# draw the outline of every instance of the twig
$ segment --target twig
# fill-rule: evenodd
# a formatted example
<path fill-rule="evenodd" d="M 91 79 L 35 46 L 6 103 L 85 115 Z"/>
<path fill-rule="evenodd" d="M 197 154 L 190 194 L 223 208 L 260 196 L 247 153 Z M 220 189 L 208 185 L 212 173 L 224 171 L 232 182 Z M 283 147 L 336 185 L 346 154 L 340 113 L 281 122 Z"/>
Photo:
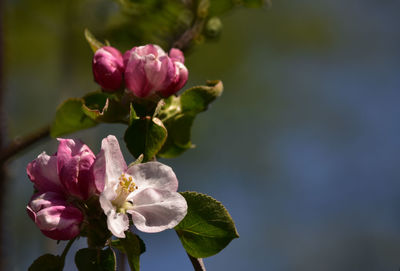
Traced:
<path fill-rule="evenodd" d="M 4 163 L 9 159 L 23 150 L 49 135 L 50 132 L 49 127 L 50 126 L 46 126 L 39 129 L 24 137 L 17 137 L 13 140 L 11 144 L 1 149 L 0 158 L 0 163 Z"/>
<path fill-rule="evenodd" d="M 192 24 L 191 28 L 187 29 L 172 45 L 173 48 L 177 48 L 183 51 L 184 51 L 189 48 L 193 40 L 198 37 L 201 33 L 204 27 L 205 21 L 207 16 L 209 4 L 209 0 L 200 0 L 198 6 L 194 8 L 193 12 L 196 14 L 195 18 Z M 192 1 L 188 1 L 187 5 L 189 6 L 193 4 L 193 2 Z"/>
<path fill-rule="evenodd" d="M 197 258 L 193 257 L 187 253 L 188 256 L 192 264 L 195 271 L 206 271 L 206 269 L 202 259 L 201 258 Z"/>

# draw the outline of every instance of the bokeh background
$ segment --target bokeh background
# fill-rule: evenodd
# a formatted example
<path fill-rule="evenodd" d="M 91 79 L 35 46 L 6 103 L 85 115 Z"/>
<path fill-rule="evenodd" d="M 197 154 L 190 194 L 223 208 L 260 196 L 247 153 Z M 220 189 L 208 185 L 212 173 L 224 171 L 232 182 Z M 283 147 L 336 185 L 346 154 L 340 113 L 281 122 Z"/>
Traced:
<path fill-rule="evenodd" d="M 213 104 L 209 111 L 198 116 L 193 129 L 193 142 L 198 146 L 178 158 L 162 161 L 173 167 L 180 181 L 180 191 L 193 190 L 208 194 L 219 200 L 226 206 L 236 223 L 240 236 L 218 255 L 205 259 L 208 270 L 333 270 L 398 270 L 400 266 L 400 123 L 400 60 L 400 2 L 395 0 L 307 0 L 299 1 L 279 0 L 269 9 L 237 8 L 221 16 L 224 28 L 220 40 L 197 46 L 187 57 L 190 79 L 187 86 L 203 83 L 206 79 L 222 79 L 226 88 L 223 96 Z M 91 52 L 82 35 L 84 27 L 102 27 L 101 17 L 118 10 L 118 5 L 112 1 L 42 0 L 8 0 L 5 5 L 6 25 L 6 96 L 7 128 L 10 137 L 26 133 L 50 122 L 58 104 L 68 97 L 79 97 L 97 88 L 91 76 Z M 17 157 L 9 165 L 8 189 L 2 193 L 5 198 L 5 232 L 1 233 L 5 239 L 6 271 L 26 270 L 33 260 L 42 254 L 60 252 L 65 245 L 44 238 L 26 214 L 25 207 L 32 193 L 32 186 L 25 173 L 25 166 L 42 151 L 55 152 L 57 145 L 56 140 L 45 140 Z M 175 233 L 168 231 L 158 234 L 140 234 L 148 248 L 141 260 L 142 270 L 191 270 L 191 265 Z M 97 154 L 102 137 L 114 133 L 122 140 L 124 125 L 103 125 L 70 136 L 84 140 Z M 72 252 L 66 270 L 75 270 Z M 82 239 L 73 246 L 73 250 L 85 246 Z M 134 159 L 124 150 L 127 161 Z"/>

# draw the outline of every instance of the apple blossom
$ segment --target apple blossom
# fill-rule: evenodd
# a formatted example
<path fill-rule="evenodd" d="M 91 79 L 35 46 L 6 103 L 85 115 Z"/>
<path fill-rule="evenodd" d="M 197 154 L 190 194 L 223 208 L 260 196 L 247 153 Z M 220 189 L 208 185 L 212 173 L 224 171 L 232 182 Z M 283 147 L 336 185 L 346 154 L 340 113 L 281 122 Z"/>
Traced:
<path fill-rule="evenodd" d="M 80 234 L 80 225 L 83 220 L 83 215 L 79 209 L 67 203 L 63 195 L 55 192 L 48 192 L 44 193 L 38 193 L 33 196 L 27 207 L 28 214 L 45 236 L 57 240 L 69 240 L 74 238 Z"/>
<path fill-rule="evenodd" d="M 108 92 L 112 92 L 116 91 L 121 88 L 123 81 L 124 65 L 122 55 L 117 49 L 110 46 L 106 46 L 97 50 L 94 55 L 92 64 L 92 68 L 95 81 L 102 87 L 104 91 Z"/>
<path fill-rule="evenodd" d="M 117 140 L 114 136 L 110 135 L 102 141 L 101 151 L 97 157 L 94 166 L 94 172 L 96 180 L 105 184 L 104 189 L 100 196 L 100 203 L 107 217 L 107 225 L 109 229 L 116 237 L 123 238 L 125 237 L 124 231 L 129 230 L 129 221 L 128 214 L 131 215 L 133 224 L 141 231 L 150 233 L 157 232 L 172 228 L 178 224 L 185 216 L 187 212 L 187 204 L 185 198 L 177 192 L 178 184 L 177 178 L 171 168 L 159 162 L 151 162 L 133 165 L 128 167 L 123 157 Z"/>
<path fill-rule="evenodd" d="M 88 146 L 78 140 L 68 139 L 58 139 L 60 143 L 56 154 L 51 156 L 47 155 L 44 151 L 35 160 L 28 164 L 27 169 L 28 178 L 33 182 L 36 189 L 40 192 L 54 192 L 69 196 L 74 196 L 81 199 L 87 199 L 93 195 L 98 194 L 102 191 L 104 184 L 96 182 L 93 175 L 92 166 L 95 160 L 95 156 Z"/>
<path fill-rule="evenodd" d="M 135 95 L 142 98 L 149 96 L 156 92 L 157 92 L 162 96 L 167 97 L 175 93 L 184 86 L 188 78 L 188 71 L 184 64 L 184 57 L 182 52 L 178 49 L 171 49 L 169 57 L 158 45 L 149 44 L 144 46 L 134 47 L 126 52 L 123 57 L 124 58 L 125 72 L 125 80 L 126 88 Z"/>

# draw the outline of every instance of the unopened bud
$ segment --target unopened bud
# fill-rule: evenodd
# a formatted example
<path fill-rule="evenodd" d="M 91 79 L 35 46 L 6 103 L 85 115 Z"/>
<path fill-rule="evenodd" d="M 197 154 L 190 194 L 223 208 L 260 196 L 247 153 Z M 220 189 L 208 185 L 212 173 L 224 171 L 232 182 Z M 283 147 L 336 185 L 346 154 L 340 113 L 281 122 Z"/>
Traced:
<path fill-rule="evenodd" d="M 120 52 L 116 49 L 110 46 L 105 46 L 96 51 L 94 56 L 92 65 L 94 78 L 97 83 L 102 87 L 104 91 L 109 92 L 114 92 L 120 89 L 123 81 L 124 65 L 122 56 Z"/>

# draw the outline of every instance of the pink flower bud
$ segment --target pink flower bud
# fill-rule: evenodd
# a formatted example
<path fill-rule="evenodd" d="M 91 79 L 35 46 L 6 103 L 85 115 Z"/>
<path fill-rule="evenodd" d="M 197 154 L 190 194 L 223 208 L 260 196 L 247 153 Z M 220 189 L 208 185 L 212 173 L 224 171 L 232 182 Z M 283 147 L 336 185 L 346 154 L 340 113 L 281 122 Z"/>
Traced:
<path fill-rule="evenodd" d="M 177 92 L 186 83 L 188 76 L 188 72 L 183 63 L 184 59 L 183 53 L 177 49 L 172 49 L 169 57 L 159 46 L 150 44 L 145 46 L 135 47 L 128 51 L 124 54 L 125 72 L 125 82 L 127 89 L 137 96 L 143 98 L 158 92 L 163 96 L 167 97 Z"/>
<path fill-rule="evenodd" d="M 123 81 L 124 66 L 123 59 L 121 54 L 118 50 L 114 48 L 109 46 L 105 46 L 97 50 L 94 56 L 92 64 L 94 78 L 97 83 L 102 87 L 104 91 L 113 92 L 119 90 Z"/>
<path fill-rule="evenodd" d="M 45 236 L 57 240 L 69 240 L 79 235 L 80 231 L 80 225 L 82 222 L 84 217 L 80 210 L 68 204 L 62 195 L 54 192 L 49 192 L 45 193 L 40 193 L 33 196 L 27 207 L 28 214 Z"/>
<path fill-rule="evenodd" d="M 87 199 L 94 194 L 98 194 L 102 191 L 104 184 L 95 183 L 92 166 L 95 160 L 95 155 L 89 148 L 89 147 L 78 140 L 68 139 L 58 139 L 60 143 L 57 152 L 57 167 L 60 180 L 61 183 L 70 194 L 82 199 Z"/>
<path fill-rule="evenodd" d="M 29 178 L 34 184 L 36 189 L 41 193 L 50 192 L 55 192 L 67 197 L 74 196 L 85 200 L 93 195 L 101 193 L 105 183 L 96 182 L 94 178 L 92 166 L 96 157 L 89 148 L 79 140 L 65 139 L 59 139 L 60 143 L 56 155 L 50 156 L 45 153 L 40 154 L 37 159 L 27 165 L 27 173 Z"/>

